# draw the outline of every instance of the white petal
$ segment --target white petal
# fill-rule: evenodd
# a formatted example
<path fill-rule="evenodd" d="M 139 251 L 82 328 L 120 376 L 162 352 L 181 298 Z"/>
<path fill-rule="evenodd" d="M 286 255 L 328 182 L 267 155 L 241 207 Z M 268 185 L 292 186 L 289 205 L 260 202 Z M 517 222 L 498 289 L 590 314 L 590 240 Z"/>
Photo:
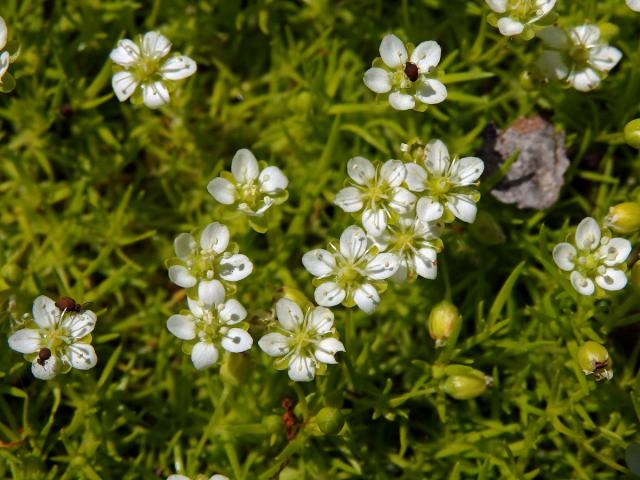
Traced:
<path fill-rule="evenodd" d="M 389 207 L 399 214 L 403 215 L 407 215 L 411 213 L 415 207 L 417 199 L 415 195 L 404 188 L 400 187 L 396 187 L 393 192 L 391 198 L 389 201 Z"/>
<path fill-rule="evenodd" d="M 537 9 L 536 14 L 534 21 L 544 16 L 550 12 L 556 4 L 556 0 L 537 0 L 536 5 Z"/>
<path fill-rule="evenodd" d="M 59 362 L 56 356 L 52 355 L 49 359 L 44 362 L 44 365 L 40 365 L 37 361 L 37 359 L 33 361 L 31 368 L 33 376 L 41 380 L 49 380 L 55 377 L 58 372 Z"/>
<path fill-rule="evenodd" d="M 188 269 L 183 266 L 179 265 L 174 265 L 169 268 L 168 274 L 171 281 L 175 284 L 183 288 L 189 288 L 194 286 L 197 282 L 196 278 L 192 275 Z"/>
<path fill-rule="evenodd" d="M 451 167 L 451 176 L 453 181 L 462 186 L 470 185 L 479 179 L 484 170 L 484 163 L 480 158 L 474 157 L 464 157 L 455 162 Z"/>
<path fill-rule="evenodd" d="M 416 207 L 416 213 L 418 218 L 422 221 L 428 222 L 437 220 L 442 217 L 444 210 L 443 205 L 429 197 L 421 197 L 418 201 Z"/>
<path fill-rule="evenodd" d="M 595 290 L 595 286 L 592 280 L 583 276 L 577 271 L 573 271 L 570 276 L 571 283 L 576 291 L 582 295 L 589 296 L 593 294 Z"/>
<path fill-rule="evenodd" d="M 356 212 L 362 209 L 363 205 L 361 192 L 357 188 L 353 187 L 345 187 L 338 192 L 333 202 L 344 211 L 350 213 Z"/>
<path fill-rule="evenodd" d="M 66 312 L 62 317 L 61 325 L 68 333 L 72 338 L 79 339 L 89 334 L 94 330 L 97 319 L 95 313 L 89 310 L 86 310 L 78 313 L 72 312 Z"/>
<path fill-rule="evenodd" d="M 60 310 L 55 305 L 55 301 L 43 295 L 41 295 L 34 300 L 32 312 L 33 319 L 38 326 L 42 328 L 49 329 L 55 326 L 60 316 Z"/>
<path fill-rule="evenodd" d="M 391 73 L 381 68 L 374 67 L 369 69 L 365 72 L 363 80 L 366 86 L 375 93 L 385 93 L 391 90 Z"/>
<path fill-rule="evenodd" d="M 76 343 L 69 346 L 66 350 L 65 355 L 72 367 L 81 370 L 87 370 L 93 368 L 97 363 L 97 357 L 94 349 L 90 344 L 82 343 Z"/>
<path fill-rule="evenodd" d="M 309 314 L 308 323 L 307 327 L 309 331 L 315 331 L 319 335 L 323 335 L 329 333 L 333 327 L 334 317 L 332 311 L 324 307 L 315 307 Z"/>
<path fill-rule="evenodd" d="M 603 258 L 604 265 L 613 266 L 623 263 L 628 257 L 632 250 L 632 246 L 629 240 L 621 238 L 611 238 L 606 244 L 600 247 L 600 254 Z"/>
<path fill-rule="evenodd" d="M 202 304 L 197 300 L 190 297 L 187 297 L 187 302 L 189 309 L 193 315 L 197 318 L 202 318 L 204 314 L 205 310 Z"/>
<path fill-rule="evenodd" d="M 24 328 L 26 329 L 21 329 L 12 334 L 8 339 L 8 343 L 11 349 L 23 354 L 27 354 L 34 353 L 40 350 L 40 335 L 38 330 Z"/>
<path fill-rule="evenodd" d="M 447 90 L 444 84 L 438 80 L 423 78 L 415 93 L 417 99 L 422 102 L 431 105 L 440 103 L 447 98 Z"/>
<path fill-rule="evenodd" d="M 365 185 L 370 183 L 375 179 L 376 169 L 370 161 L 364 157 L 358 156 L 350 159 L 347 164 L 347 172 L 353 181 L 360 185 Z"/>
<path fill-rule="evenodd" d="M 363 226 L 369 235 L 378 236 L 386 229 L 387 225 L 387 217 L 385 211 L 382 209 L 366 209 L 362 215 L 362 222 Z"/>
<path fill-rule="evenodd" d="M 380 177 L 388 186 L 393 187 L 397 187 L 401 185 L 404 181 L 406 177 L 406 168 L 403 162 L 399 160 L 393 160 L 393 159 L 385 162 L 382 166 L 380 172 Z"/>
<path fill-rule="evenodd" d="M 231 328 L 221 341 L 222 347 L 229 352 L 236 353 L 240 353 L 249 350 L 253 343 L 253 339 L 247 331 L 239 328 Z"/>
<path fill-rule="evenodd" d="M 549 79 L 556 80 L 562 80 L 568 77 L 569 72 L 569 68 L 565 63 L 563 55 L 559 51 L 545 50 L 541 55 L 537 62 L 537 65 L 540 69 Z"/>
<path fill-rule="evenodd" d="M 266 193 L 270 194 L 274 194 L 286 189 L 288 185 L 288 180 L 287 178 L 280 169 L 274 166 L 269 166 L 260 172 L 259 177 L 259 181 L 261 185 L 261 190 Z"/>
<path fill-rule="evenodd" d="M 579 250 L 593 251 L 599 245 L 601 237 L 601 232 L 598 224 L 592 217 L 587 217 L 581 221 L 578 226 L 575 235 L 575 242 Z"/>
<path fill-rule="evenodd" d="M 640 0 L 626 0 L 626 3 L 628 7 L 632 10 L 636 12 L 640 12 Z"/>
<path fill-rule="evenodd" d="M 469 223 L 473 223 L 475 220 L 477 212 L 477 208 L 470 196 L 459 194 L 448 196 L 446 206 L 454 215 L 454 216 L 463 221 Z"/>
<path fill-rule="evenodd" d="M 209 478 L 209 480 L 229 480 L 229 478 L 223 475 L 219 474 L 216 474 Z"/>
<path fill-rule="evenodd" d="M 389 96 L 388 100 L 390 104 L 394 109 L 402 111 L 407 110 L 414 108 L 415 104 L 415 100 L 413 96 L 408 94 L 401 93 L 400 91 L 393 91 Z"/>
<path fill-rule="evenodd" d="M 290 360 L 288 374 L 290 379 L 297 382 L 305 382 L 313 380 L 315 376 L 315 364 L 312 358 L 300 356 L 295 356 Z"/>
<path fill-rule="evenodd" d="M 180 259 L 185 260 L 193 254 L 197 248 L 197 244 L 193 236 L 187 233 L 182 233 L 178 235 L 174 241 L 174 249 L 176 254 Z"/>
<path fill-rule="evenodd" d="M 497 25 L 501 34 L 505 36 L 513 36 L 518 35 L 523 32 L 524 28 L 524 24 L 513 19 L 509 17 L 503 17 L 498 20 Z"/>
<path fill-rule="evenodd" d="M 392 253 L 380 253 L 373 258 L 365 267 L 365 273 L 369 279 L 378 280 L 386 279 L 392 276 L 396 271 L 398 269 L 399 263 L 397 256 Z"/>
<path fill-rule="evenodd" d="M 146 33 L 143 38 L 142 45 L 142 52 L 146 57 L 158 59 L 164 57 L 170 52 L 171 44 L 168 39 L 158 32 L 154 31 Z"/>
<path fill-rule="evenodd" d="M 163 78 L 174 81 L 186 78 L 192 75 L 196 72 L 197 68 L 196 62 L 187 56 L 179 55 L 180 56 L 175 56 L 167 60 L 163 65 L 160 72 Z"/>
<path fill-rule="evenodd" d="M 10 63 L 10 56 L 9 52 L 6 51 L 1 54 L 0 55 L 0 84 L 4 75 L 7 71 L 9 67 Z"/>
<path fill-rule="evenodd" d="M 247 312 L 240 302 L 235 299 L 229 299 L 224 305 L 222 309 L 219 314 L 221 318 L 225 324 L 230 325 L 238 323 L 245 319 L 247 315 Z"/>
<path fill-rule="evenodd" d="M 569 74 L 568 80 L 573 86 L 577 90 L 585 92 L 590 91 L 594 89 L 599 85 L 601 80 L 597 73 L 592 68 L 587 68 L 580 71 L 574 71 Z"/>
<path fill-rule="evenodd" d="M 198 299 L 204 304 L 205 308 L 210 308 L 222 304 L 225 298 L 225 291 L 223 285 L 217 280 L 200 280 L 198 287 Z"/>
<path fill-rule="evenodd" d="M 235 254 L 230 257 L 220 261 L 220 269 L 219 274 L 221 278 L 228 281 L 236 282 L 245 278 L 251 274 L 253 269 L 253 264 L 246 255 L 240 254 Z"/>
<path fill-rule="evenodd" d="M 379 51 L 382 59 L 385 64 L 391 68 L 395 68 L 405 64 L 407 61 L 408 55 L 404 43 L 396 36 L 392 34 L 388 34 L 382 40 Z"/>
<path fill-rule="evenodd" d="M 232 160 L 231 171 L 237 182 L 242 184 L 250 182 L 259 177 L 259 166 L 255 156 L 249 149 L 241 149 L 237 151 Z"/>
<path fill-rule="evenodd" d="M 150 108 L 155 109 L 167 104 L 170 99 L 168 90 L 164 84 L 160 81 L 140 85 L 143 92 L 143 101 L 146 106 Z"/>
<path fill-rule="evenodd" d="M 437 255 L 434 249 L 425 247 L 418 250 L 414 256 L 414 266 L 417 274 L 421 277 L 429 279 L 435 279 L 437 276 L 437 264 L 436 259 Z"/>
<path fill-rule="evenodd" d="M 195 368 L 200 370 L 210 366 L 216 363 L 218 359 L 218 352 L 216 348 L 213 344 L 204 342 L 199 342 L 194 345 L 191 355 L 192 362 Z"/>
<path fill-rule="evenodd" d="M 7 42 L 8 35 L 8 31 L 6 23 L 4 19 L 0 15 L 0 49 L 4 48 Z"/>
<path fill-rule="evenodd" d="M 170 317 L 167 321 L 167 328 L 173 335 L 182 340 L 191 340 L 196 337 L 195 324 L 191 316 L 175 314 Z"/>
<path fill-rule="evenodd" d="M 568 45 L 568 39 L 567 35 L 563 29 L 553 26 L 549 26 L 536 33 L 537 36 L 542 39 L 545 44 L 550 47 L 554 49 L 561 50 L 565 50 Z"/>
<path fill-rule="evenodd" d="M 188 477 L 183 475 L 177 474 L 173 474 L 168 477 L 167 476 L 167 480 L 192 480 Z"/>
<path fill-rule="evenodd" d="M 627 284 L 627 278 L 624 272 L 620 270 L 611 268 L 607 268 L 603 274 L 596 276 L 596 283 L 602 288 L 606 290 L 613 291 L 622 290 Z"/>
<path fill-rule="evenodd" d="M 594 25 L 582 25 L 569 30 L 569 35 L 572 40 L 575 44 L 580 44 L 587 47 L 596 45 L 600 37 L 600 31 L 598 27 Z"/>
<path fill-rule="evenodd" d="M 450 157 L 448 149 L 444 143 L 438 139 L 430 140 L 426 147 L 426 160 L 425 165 L 428 171 L 433 174 L 439 176 L 445 175 L 448 171 L 450 164 Z"/>
<path fill-rule="evenodd" d="M 339 363 L 335 360 L 334 355 L 338 352 L 345 352 L 345 348 L 343 344 L 338 340 L 334 338 L 328 338 L 320 341 L 316 350 L 314 354 L 318 361 L 327 364 L 335 364 Z"/>
<path fill-rule="evenodd" d="M 574 246 L 566 242 L 562 242 L 554 247 L 552 255 L 555 262 L 557 266 L 561 269 L 565 271 L 572 271 L 575 267 L 574 260 L 577 252 Z"/>
<path fill-rule="evenodd" d="M 332 273 L 336 267 L 336 262 L 334 256 L 326 250 L 322 249 L 316 249 L 303 254 L 302 262 L 307 271 L 316 277 L 323 277 Z"/>
<path fill-rule="evenodd" d="M 218 222 L 214 222 L 207 225 L 201 234 L 200 241 L 200 245 L 203 250 L 210 250 L 218 254 L 222 253 L 227 249 L 230 238 L 230 234 L 228 229 L 225 225 Z"/>
<path fill-rule="evenodd" d="M 589 63 L 596 69 L 602 72 L 608 72 L 616 66 L 622 57 L 622 52 L 618 49 L 614 47 L 603 45 L 598 45 L 590 50 L 589 55 Z"/>
<path fill-rule="evenodd" d="M 411 55 L 410 61 L 418 66 L 420 73 L 427 73 L 439 64 L 441 56 L 441 48 L 437 42 L 433 41 L 424 41 L 417 45 Z"/>
<path fill-rule="evenodd" d="M 364 284 L 354 291 L 353 298 L 358 307 L 363 311 L 368 314 L 373 313 L 380 301 L 379 295 L 376 289 L 372 285 L 368 284 Z"/>
<path fill-rule="evenodd" d="M 282 298 L 276 303 L 276 314 L 279 322 L 285 330 L 292 331 L 296 331 L 302 324 L 304 319 L 304 315 L 299 305 L 290 299 Z"/>
<path fill-rule="evenodd" d="M 268 333 L 259 340 L 258 343 L 259 347 L 268 355 L 272 357 L 278 357 L 286 355 L 290 350 L 289 344 L 290 340 L 289 338 L 279 333 Z"/>
<path fill-rule="evenodd" d="M 221 177 L 217 177 L 210 181 L 207 187 L 208 192 L 213 196 L 215 200 L 222 204 L 229 205 L 234 204 L 236 188 L 229 180 Z"/>
<path fill-rule="evenodd" d="M 340 253 L 349 261 L 356 261 L 364 255 L 367 249 L 367 238 L 365 232 L 358 226 L 353 225 L 346 228 L 341 235 L 340 240 Z"/>
<path fill-rule="evenodd" d="M 140 50 L 137 44 L 129 39 L 122 39 L 117 43 L 117 47 L 110 52 L 110 57 L 113 62 L 126 68 L 133 66 L 140 61 Z"/>
<path fill-rule="evenodd" d="M 426 187 L 427 177 L 427 173 L 425 169 L 421 166 L 414 163 L 410 163 L 406 164 L 407 175 L 405 180 L 409 189 L 414 192 L 420 192 L 424 191 Z"/>
<path fill-rule="evenodd" d="M 334 282 L 325 282 L 316 288 L 314 294 L 314 298 L 317 304 L 326 307 L 333 307 L 343 302 L 346 296 L 346 291 Z"/>
<path fill-rule="evenodd" d="M 126 101 L 134 92 L 138 86 L 138 83 L 132 73 L 128 71 L 121 71 L 114 74 L 112 78 L 112 87 L 117 97 L 120 102 Z"/>
<path fill-rule="evenodd" d="M 502 13 L 506 12 L 508 4 L 508 0 L 486 0 L 487 5 L 495 12 L 498 13 Z"/>

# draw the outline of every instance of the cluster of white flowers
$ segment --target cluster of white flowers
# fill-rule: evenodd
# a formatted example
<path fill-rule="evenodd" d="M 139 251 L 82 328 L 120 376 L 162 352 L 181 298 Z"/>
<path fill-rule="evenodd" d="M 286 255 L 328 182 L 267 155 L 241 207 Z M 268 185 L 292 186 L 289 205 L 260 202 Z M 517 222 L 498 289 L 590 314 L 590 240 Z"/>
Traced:
<path fill-rule="evenodd" d="M 496 22 L 496 25 L 503 36 L 514 36 L 519 35 L 525 32 L 531 32 L 532 25 L 550 12 L 555 5 L 556 0 L 485 0 L 488 5 L 497 15 L 492 15 L 491 20 L 499 16 Z"/>
<path fill-rule="evenodd" d="M 167 480 L 191 480 L 190 477 L 184 476 L 186 475 L 177 474 L 173 474 L 168 477 Z M 208 478 L 208 480 L 228 480 L 230 479 L 226 476 L 220 474 L 216 474 Z M 199 475 L 196 480 L 199 480 L 201 476 L 203 479 L 207 477 Z"/>
<path fill-rule="evenodd" d="M 15 87 L 15 79 L 8 73 L 9 65 L 16 60 L 20 46 L 14 42 L 13 48 L 9 48 L 8 41 L 8 29 L 4 18 L 0 16 L 0 92 L 9 92 Z M 15 51 L 12 55 L 9 50 Z"/>
<path fill-rule="evenodd" d="M 613 291 L 622 290 L 627 284 L 627 278 L 624 270 L 624 264 L 632 250 L 631 242 L 622 238 L 612 238 L 608 231 L 602 232 L 596 220 L 588 216 L 579 223 L 575 235 L 575 246 L 564 241 L 553 248 L 553 258 L 558 267 L 564 271 L 571 272 L 570 277 L 571 284 L 578 293 L 587 296 L 593 295 L 597 286 L 604 290 Z"/>
<path fill-rule="evenodd" d="M 91 344 L 91 333 L 95 326 L 97 318 L 94 312 L 82 308 L 70 299 L 72 305 L 68 307 L 41 294 L 33 303 L 32 315 L 27 321 L 35 328 L 23 328 L 18 330 L 9 337 L 8 341 L 10 348 L 25 355 L 26 359 L 32 363 L 31 370 L 35 377 L 44 380 L 50 380 L 60 373 L 67 373 L 73 368 L 81 370 L 87 370 L 93 368 L 97 362 L 97 356 Z"/>
<path fill-rule="evenodd" d="M 131 97 L 133 103 L 143 103 L 148 107 L 154 109 L 159 108 L 169 103 L 170 93 L 175 87 L 176 82 L 194 74 L 197 69 L 196 62 L 187 56 L 181 55 L 175 55 L 167 58 L 171 49 L 171 42 L 159 32 L 151 31 L 137 38 L 135 42 L 129 39 L 120 40 L 110 55 L 111 60 L 118 66 L 118 71 L 112 76 L 112 87 L 119 101 L 124 102 Z"/>
<path fill-rule="evenodd" d="M 246 317 L 247 313 L 243 306 L 235 299 L 226 299 L 227 294 L 235 293 L 235 282 L 242 280 L 252 273 L 253 265 L 247 256 L 237 253 L 237 245 L 230 243 L 230 233 L 226 226 L 216 221 L 206 226 L 202 232 L 198 244 L 192 234 L 182 233 L 174 241 L 176 258 L 169 260 L 169 278 L 177 285 L 187 289 L 187 300 L 188 310 L 170 317 L 167 322 L 167 329 L 178 338 L 187 342 L 187 350 L 190 350 L 192 362 L 198 370 L 217 363 L 219 356 L 218 347 L 233 353 L 245 352 L 253 345 L 252 337 L 243 328 L 239 328 L 240 324 Z"/>
<path fill-rule="evenodd" d="M 321 306 L 331 307 L 341 304 L 350 307 L 356 305 L 366 313 L 373 313 L 380 301 L 380 294 L 386 287 L 384 280 L 391 279 L 400 283 L 420 277 L 433 279 L 437 276 L 436 255 L 443 248 L 439 237 L 442 223 L 448 223 L 458 219 L 471 223 L 475 220 L 479 195 L 476 184 L 484 169 L 484 162 L 477 157 L 451 158 L 445 144 L 439 140 L 432 140 L 426 145 L 417 143 L 402 148 L 412 161 L 389 160 L 378 166 L 363 157 L 352 158 L 347 165 L 347 172 L 353 183 L 337 193 L 334 203 L 346 212 L 357 214 L 365 230 L 353 224 L 342 233 L 339 243 L 331 242 L 328 250 L 316 249 L 306 253 L 302 260 L 305 267 L 316 279 L 315 301 Z"/>
<path fill-rule="evenodd" d="M 425 109 L 428 105 L 437 104 L 445 100 L 447 96 L 447 89 L 443 83 L 432 77 L 441 57 L 441 49 L 438 43 L 434 41 L 426 41 L 421 43 L 409 53 L 407 47 L 396 35 L 389 34 L 384 37 L 379 48 L 380 56 L 374 60 L 372 67 L 364 73 L 364 82 L 367 87 L 376 93 L 381 94 L 389 93 L 388 100 L 390 105 L 396 110 Z"/>

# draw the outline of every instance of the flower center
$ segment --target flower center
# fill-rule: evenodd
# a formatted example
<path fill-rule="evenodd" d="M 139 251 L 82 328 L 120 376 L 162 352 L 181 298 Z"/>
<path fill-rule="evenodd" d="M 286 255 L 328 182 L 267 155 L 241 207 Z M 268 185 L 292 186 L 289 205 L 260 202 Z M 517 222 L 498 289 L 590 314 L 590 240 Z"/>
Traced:
<path fill-rule="evenodd" d="M 576 64 L 583 64 L 587 63 L 590 57 L 588 48 L 582 44 L 578 44 L 573 47 L 570 51 L 570 56 Z"/>
<path fill-rule="evenodd" d="M 413 63 L 409 62 L 407 62 L 404 68 L 404 72 L 407 77 L 411 82 L 415 82 L 418 78 L 419 74 L 419 70 L 417 65 Z"/>
<path fill-rule="evenodd" d="M 452 185 L 448 178 L 444 177 L 434 177 L 429 180 L 428 185 L 429 189 L 433 194 L 436 197 L 442 196 L 447 194 L 450 190 Z"/>
<path fill-rule="evenodd" d="M 510 14 L 509 16 L 517 20 L 528 20 L 534 15 L 536 15 L 537 8 L 535 0 L 513 0 L 510 2 L 509 9 Z"/>
<path fill-rule="evenodd" d="M 350 266 L 346 266 L 341 269 L 339 275 L 339 279 L 346 284 L 351 283 L 357 279 L 361 275 L 354 267 Z"/>

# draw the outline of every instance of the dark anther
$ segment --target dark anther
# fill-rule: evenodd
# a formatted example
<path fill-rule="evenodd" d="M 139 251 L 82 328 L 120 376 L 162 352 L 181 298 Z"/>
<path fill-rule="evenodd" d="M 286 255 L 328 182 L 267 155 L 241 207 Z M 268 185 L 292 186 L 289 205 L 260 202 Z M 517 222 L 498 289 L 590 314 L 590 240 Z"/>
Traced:
<path fill-rule="evenodd" d="M 407 62 L 405 65 L 404 72 L 411 82 L 415 82 L 418 78 L 419 74 L 419 71 L 417 65 L 410 62 Z"/>

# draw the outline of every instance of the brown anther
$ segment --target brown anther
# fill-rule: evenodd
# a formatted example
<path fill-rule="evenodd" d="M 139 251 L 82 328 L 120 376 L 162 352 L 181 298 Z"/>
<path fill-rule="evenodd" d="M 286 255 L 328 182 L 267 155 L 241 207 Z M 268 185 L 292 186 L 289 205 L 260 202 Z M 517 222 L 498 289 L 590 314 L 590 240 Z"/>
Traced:
<path fill-rule="evenodd" d="M 419 74 L 419 70 L 417 65 L 413 63 L 409 62 L 408 61 L 405 65 L 404 72 L 411 82 L 415 82 L 418 78 Z"/>

